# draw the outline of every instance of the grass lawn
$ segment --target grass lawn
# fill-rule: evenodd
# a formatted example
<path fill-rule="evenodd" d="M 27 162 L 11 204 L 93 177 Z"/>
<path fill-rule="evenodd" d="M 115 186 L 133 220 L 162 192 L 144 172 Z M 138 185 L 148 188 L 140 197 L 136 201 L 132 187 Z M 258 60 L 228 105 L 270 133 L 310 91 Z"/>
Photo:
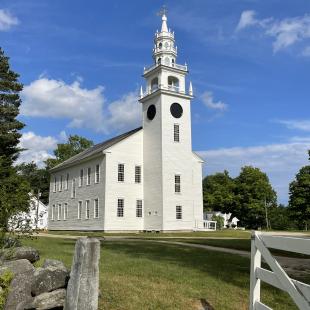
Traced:
<path fill-rule="evenodd" d="M 238 310 L 248 309 L 249 281 L 249 270 L 250 260 L 244 257 L 192 248 L 187 248 L 180 246 L 156 243 L 149 241 L 142 242 L 118 241 L 109 241 L 102 244 L 100 267 L 100 284 L 101 296 L 99 302 L 99 309 L 118 310 L 146 310 L 159 309 L 168 310 L 172 309 L 183 310 L 198 309 L 199 299 L 205 299 L 217 310 L 233 309 Z M 69 267 L 71 263 L 75 240 L 48 238 L 38 238 L 33 240 L 23 240 L 24 245 L 34 246 L 40 251 L 41 259 L 38 263 L 39 266 L 44 258 L 48 257 L 62 260 Z M 274 309 L 284 310 L 291 309 L 297 309 L 286 294 L 276 289 L 265 286 L 262 291 L 262 300 Z"/>

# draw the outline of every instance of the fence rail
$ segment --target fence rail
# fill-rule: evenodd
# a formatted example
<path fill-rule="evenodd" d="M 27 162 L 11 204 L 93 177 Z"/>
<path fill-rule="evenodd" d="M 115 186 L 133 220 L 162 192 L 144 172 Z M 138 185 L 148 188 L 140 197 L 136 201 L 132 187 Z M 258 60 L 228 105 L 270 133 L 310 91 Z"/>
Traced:
<path fill-rule="evenodd" d="M 260 297 L 261 281 L 262 281 L 280 289 L 288 293 L 300 310 L 310 310 L 310 285 L 304 283 L 290 278 L 270 252 L 268 248 L 270 248 L 292 252 L 310 255 L 310 239 L 279 236 L 274 236 L 256 231 L 252 233 L 251 248 L 251 264 L 250 287 L 250 310 L 272 310 L 272 309 L 260 301 Z M 270 271 L 261 267 L 261 262 L 262 256 L 272 271 Z"/>

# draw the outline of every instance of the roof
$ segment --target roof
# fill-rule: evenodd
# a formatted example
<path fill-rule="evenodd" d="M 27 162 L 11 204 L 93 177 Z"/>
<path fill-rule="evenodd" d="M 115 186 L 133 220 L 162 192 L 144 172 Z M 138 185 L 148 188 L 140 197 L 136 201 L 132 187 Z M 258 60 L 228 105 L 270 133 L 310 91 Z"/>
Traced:
<path fill-rule="evenodd" d="M 95 145 L 70 158 L 66 160 L 58 165 L 49 170 L 54 171 L 60 169 L 58 168 L 63 168 L 78 162 L 91 156 L 100 153 L 106 149 L 129 137 L 142 129 L 142 127 L 140 127 L 133 130 L 127 132 L 115 137 Z"/>

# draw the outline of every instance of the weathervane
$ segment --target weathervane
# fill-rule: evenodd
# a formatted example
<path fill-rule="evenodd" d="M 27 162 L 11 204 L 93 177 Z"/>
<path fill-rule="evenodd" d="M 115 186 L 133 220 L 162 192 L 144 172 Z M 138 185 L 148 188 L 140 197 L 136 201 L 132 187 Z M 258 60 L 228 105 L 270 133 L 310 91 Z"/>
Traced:
<path fill-rule="evenodd" d="M 168 11 L 166 7 L 166 5 L 163 5 L 159 12 L 157 14 L 158 16 L 162 16 L 166 15 Z"/>

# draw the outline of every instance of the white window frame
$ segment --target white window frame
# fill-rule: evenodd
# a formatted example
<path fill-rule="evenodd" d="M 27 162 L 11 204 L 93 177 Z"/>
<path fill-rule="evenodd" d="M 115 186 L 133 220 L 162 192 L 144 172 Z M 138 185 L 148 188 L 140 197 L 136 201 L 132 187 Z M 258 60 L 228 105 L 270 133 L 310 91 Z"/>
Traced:
<path fill-rule="evenodd" d="M 118 163 L 118 169 L 117 178 L 118 182 L 123 183 L 125 182 L 125 164 L 123 163 Z"/>
<path fill-rule="evenodd" d="M 119 218 L 124 217 L 124 206 L 125 202 L 124 198 L 118 198 L 117 201 L 117 217 Z M 122 201 L 122 206 L 120 206 L 120 201 Z"/>
<path fill-rule="evenodd" d="M 136 218 L 143 218 L 143 200 L 141 199 L 137 199 L 136 202 Z M 141 201 L 141 205 L 140 203 Z"/>
<path fill-rule="evenodd" d="M 84 169 L 80 169 L 79 176 L 79 187 L 82 187 L 83 185 L 84 173 Z"/>
<path fill-rule="evenodd" d="M 61 220 L 62 206 L 63 205 L 59 204 L 58 205 L 57 220 L 60 221 Z"/>
<path fill-rule="evenodd" d="M 173 132 L 174 142 L 179 143 L 180 141 L 180 125 L 176 123 L 175 122 Z"/>
<path fill-rule="evenodd" d="M 55 204 L 52 205 L 51 214 L 51 220 L 54 221 L 55 209 Z"/>
<path fill-rule="evenodd" d="M 183 218 L 182 206 L 181 205 L 177 205 L 176 208 L 176 220 L 182 220 Z"/>
<path fill-rule="evenodd" d="M 69 186 L 69 173 L 67 173 L 66 176 L 65 186 L 65 190 L 68 190 Z"/>
<path fill-rule="evenodd" d="M 53 192 L 56 192 L 57 190 L 57 178 L 58 177 L 54 176 Z"/>
<path fill-rule="evenodd" d="M 135 182 L 136 184 L 140 184 L 142 181 L 142 169 L 141 165 L 135 165 Z M 137 170 L 138 168 L 138 172 Z"/>
<path fill-rule="evenodd" d="M 179 174 L 175 174 L 174 176 L 174 180 L 175 194 L 180 194 L 181 192 L 181 175 Z M 178 177 L 178 181 L 177 179 Z"/>
<path fill-rule="evenodd" d="M 76 180 L 74 177 L 72 180 L 71 198 L 76 198 Z"/>
<path fill-rule="evenodd" d="M 86 220 L 90 219 L 90 200 L 88 199 L 86 200 L 85 201 L 85 218 Z"/>
<path fill-rule="evenodd" d="M 81 220 L 82 218 L 82 210 L 83 202 L 84 201 L 80 200 L 78 202 L 78 215 L 77 216 L 78 220 Z"/>
<path fill-rule="evenodd" d="M 86 185 L 88 185 L 88 187 L 91 183 L 91 167 L 89 167 L 87 168 L 86 181 Z"/>
<path fill-rule="evenodd" d="M 100 181 L 100 164 L 96 164 L 95 169 L 95 182 L 97 185 Z"/>
<path fill-rule="evenodd" d="M 93 211 L 93 215 L 95 219 L 99 218 L 99 198 L 95 198 L 94 200 Z M 97 206 L 96 204 L 97 201 Z"/>
<path fill-rule="evenodd" d="M 68 219 L 68 203 L 64 203 L 63 215 L 63 219 L 66 220 Z"/>

